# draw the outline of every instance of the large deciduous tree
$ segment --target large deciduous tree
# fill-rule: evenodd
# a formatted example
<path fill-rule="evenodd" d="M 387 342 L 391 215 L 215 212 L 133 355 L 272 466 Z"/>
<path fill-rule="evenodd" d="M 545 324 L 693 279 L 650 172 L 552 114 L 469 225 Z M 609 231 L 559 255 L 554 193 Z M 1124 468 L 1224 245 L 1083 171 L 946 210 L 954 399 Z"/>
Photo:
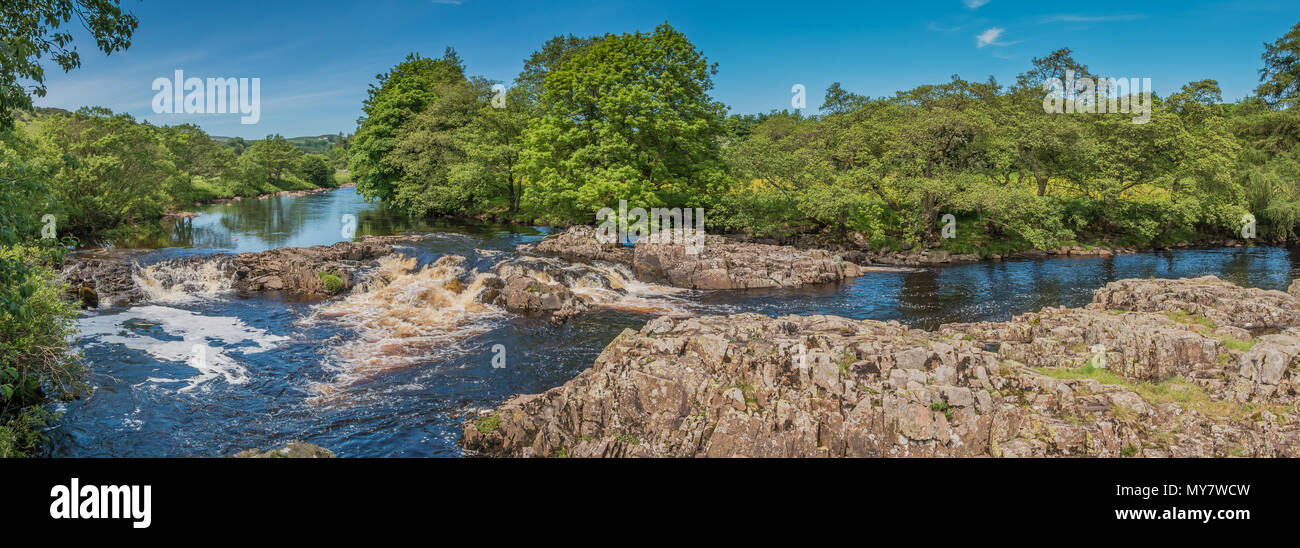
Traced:
<path fill-rule="evenodd" d="M 597 210 L 626 200 L 639 206 L 685 205 L 722 180 L 723 166 L 719 157 L 719 138 L 723 133 L 724 106 L 709 96 L 716 67 L 681 33 L 665 23 L 651 33 L 606 35 L 561 57 L 545 74 L 540 97 L 542 114 L 525 129 L 521 167 L 529 183 L 525 188 L 525 202 L 551 215 L 576 220 L 592 219 Z"/>
<path fill-rule="evenodd" d="M 434 101 L 449 84 L 464 83 L 464 66 L 454 50 L 448 48 L 441 59 L 427 58 L 412 54 L 388 72 L 377 76 L 378 83 L 370 86 L 363 108 L 364 115 L 358 122 L 359 126 L 349 150 L 349 166 L 358 190 L 367 198 L 390 199 L 396 196 L 400 182 L 406 174 L 393 155 L 402 127 Z"/>

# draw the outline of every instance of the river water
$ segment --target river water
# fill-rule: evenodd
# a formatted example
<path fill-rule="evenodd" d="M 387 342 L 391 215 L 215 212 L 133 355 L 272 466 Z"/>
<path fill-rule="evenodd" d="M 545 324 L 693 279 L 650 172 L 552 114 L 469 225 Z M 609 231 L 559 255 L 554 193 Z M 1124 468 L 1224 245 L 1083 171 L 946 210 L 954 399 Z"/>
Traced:
<path fill-rule="evenodd" d="M 310 301 L 231 293 L 216 279 L 188 285 L 185 291 L 161 291 L 132 307 L 100 309 L 83 314 L 79 344 L 90 372 L 91 393 L 82 399 L 57 406 L 63 417 L 51 431 L 53 456 L 222 456 L 245 449 L 276 447 L 295 439 L 317 444 L 346 457 L 459 456 L 459 424 L 480 410 L 497 406 L 513 394 L 540 392 L 568 381 L 589 365 L 609 341 L 624 328 L 638 329 L 651 315 L 638 310 L 670 310 L 680 314 L 832 314 L 858 319 L 892 320 L 927 328 L 954 321 L 1002 320 L 1047 306 L 1087 304 L 1094 289 L 1119 278 L 1215 275 L 1244 286 L 1283 290 L 1297 274 L 1297 262 L 1286 248 L 1260 247 L 1132 254 L 1108 258 L 1052 258 L 871 273 L 839 285 L 789 290 L 681 291 L 651 286 L 637 288 L 642 306 L 599 307 L 560 326 L 462 302 L 417 277 L 399 278 L 384 290 L 359 298 Z M 143 266 L 169 257 L 336 243 L 346 238 L 344 228 L 352 223 L 356 236 L 417 232 L 434 234 L 401 250 L 424 265 L 450 254 L 466 257 L 465 271 L 486 270 L 520 244 L 541 240 L 547 229 L 482 224 L 410 222 L 360 198 L 352 188 L 322 194 L 252 200 L 204 207 L 197 218 L 176 221 L 138 260 Z"/>

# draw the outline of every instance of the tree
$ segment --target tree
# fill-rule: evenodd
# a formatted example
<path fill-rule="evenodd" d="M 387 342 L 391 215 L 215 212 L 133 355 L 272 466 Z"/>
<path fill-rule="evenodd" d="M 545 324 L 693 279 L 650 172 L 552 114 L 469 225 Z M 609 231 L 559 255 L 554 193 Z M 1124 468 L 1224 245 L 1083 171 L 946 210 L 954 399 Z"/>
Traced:
<path fill-rule="evenodd" d="M 324 155 L 316 154 L 305 154 L 300 159 L 298 165 L 298 171 L 307 182 L 317 187 L 324 188 L 333 188 L 337 185 L 334 179 L 334 170 L 327 164 L 327 159 Z"/>
<path fill-rule="evenodd" d="M 217 177 L 226 171 L 235 159 L 235 153 L 210 137 L 195 124 L 182 124 L 175 126 L 166 126 L 159 128 L 164 146 L 170 151 L 176 168 L 194 176 Z"/>
<path fill-rule="evenodd" d="M 276 187 L 280 187 L 285 174 L 298 165 L 299 158 L 304 154 L 286 140 L 282 135 L 270 135 L 265 139 L 254 143 L 240 158 L 242 163 L 246 166 L 246 174 L 251 178 Z"/>
<path fill-rule="evenodd" d="M 1007 135 L 1017 157 L 1017 166 L 1030 174 L 1036 184 L 1038 196 L 1046 196 L 1051 178 L 1077 179 L 1077 171 L 1091 144 L 1085 137 L 1085 131 L 1077 118 L 1044 112 L 1042 102 L 1046 92 L 1043 85 L 1053 79 L 1065 80 L 1067 71 L 1074 71 L 1076 78 L 1091 77 L 1088 68 L 1074 59 L 1070 48 L 1063 48 L 1054 51 L 1046 56 L 1032 59 L 1032 68 L 1017 76 L 1017 84 L 1010 90 L 1001 124 L 1007 131 Z"/>
<path fill-rule="evenodd" d="M 109 54 L 127 49 L 138 21 L 133 15 L 121 11 L 118 0 L 7 0 L 0 7 L 0 129 L 13 126 L 14 111 L 32 108 L 32 95 L 43 97 L 46 93 L 44 69 L 38 60 L 47 55 L 65 72 L 80 66 L 80 57 L 67 26 L 75 17 L 94 41 L 99 50 Z M 30 91 L 21 84 L 24 79 L 33 82 Z"/>
<path fill-rule="evenodd" d="M 398 176 L 393 182 L 388 201 L 394 206 L 413 215 L 448 215 L 473 211 L 476 197 L 472 189 L 454 183 L 451 179 L 452 166 L 463 161 L 466 156 L 456 143 L 456 133 L 471 122 L 486 102 L 485 90 L 462 80 L 437 85 L 432 91 L 432 98 L 427 106 L 396 131 L 392 150 L 383 160 Z"/>
<path fill-rule="evenodd" d="M 1087 66 L 1080 63 L 1073 58 L 1071 47 L 1057 49 L 1044 57 L 1031 59 L 1032 68 L 1018 76 L 1016 87 L 1024 89 L 1031 89 L 1042 92 L 1044 84 L 1054 79 L 1064 81 L 1068 72 L 1072 71 L 1076 79 L 1093 77 Z"/>
<path fill-rule="evenodd" d="M 539 115 L 545 110 L 542 98 L 544 91 L 545 79 L 552 69 L 559 66 L 563 62 L 600 40 L 601 37 L 580 38 L 573 35 L 556 36 L 549 40 L 538 50 L 533 53 L 526 59 L 522 70 L 516 78 L 513 93 L 517 94 L 520 101 Z"/>
<path fill-rule="evenodd" d="M 168 151 L 162 144 L 153 126 L 137 123 L 129 114 L 115 114 L 103 108 L 84 108 L 69 116 L 52 116 L 42 122 L 38 130 L 42 154 L 53 170 L 49 179 L 51 194 L 60 211 L 59 227 L 77 234 L 91 234 L 118 227 L 129 227 L 160 216 L 168 202 L 167 190 L 180 191 L 187 187 L 189 177 L 176 169 Z"/>
<path fill-rule="evenodd" d="M 1300 95 L 1300 23 L 1297 23 L 1284 35 L 1271 44 L 1264 43 L 1265 52 L 1261 56 L 1265 66 L 1259 70 L 1261 84 L 1256 88 L 1256 93 L 1274 108 L 1288 108 L 1295 104 Z"/>
<path fill-rule="evenodd" d="M 687 205 L 721 181 L 724 167 L 720 162 L 718 140 L 723 133 L 724 106 L 708 97 L 716 69 L 681 33 L 665 23 L 651 33 L 608 35 L 566 56 L 546 72 L 540 101 L 542 114 L 525 129 L 521 168 L 531 183 L 525 188 L 525 202 L 560 219 L 579 221 L 592 219 L 597 210 L 624 199 L 642 206 Z"/>
<path fill-rule="evenodd" d="M 848 112 L 860 107 L 869 100 L 865 97 L 845 91 L 839 82 L 834 82 L 826 90 L 824 103 L 819 110 L 835 113 L 843 113 Z"/>
<path fill-rule="evenodd" d="M 399 166 L 391 162 L 400 128 L 437 98 L 438 91 L 445 85 L 465 81 L 463 65 L 453 49 L 448 48 L 441 59 L 426 58 L 413 53 L 387 73 L 377 75 L 378 85 L 371 84 L 363 107 L 364 115 L 358 122 L 358 128 L 349 151 L 349 167 L 354 176 L 358 191 L 368 198 L 391 199 L 396 195 L 398 182 L 404 175 Z"/>
<path fill-rule="evenodd" d="M 514 213 L 519 211 L 523 190 L 523 180 L 518 171 L 523 132 L 528 120 L 528 107 L 521 89 L 517 88 L 507 94 L 504 105 L 495 105 L 485 100 L 470 121 L 453 135 L 455 146 L 461 150 L 463 160 L 450 165 L 450 179 L 455 184 L 467 188 L 482 201 L 505 197 L 507 212 Z M 487 82 L 480 80 L 479 89 L 487 89 Z"/>
<path fill-rule="evenodd" d="M 245 150 L 250 146 L 243 138 L 237 137 L 232 137 L 223 143 L 223 147 L 233 151 L 235 155 L 242 155 Z"/>

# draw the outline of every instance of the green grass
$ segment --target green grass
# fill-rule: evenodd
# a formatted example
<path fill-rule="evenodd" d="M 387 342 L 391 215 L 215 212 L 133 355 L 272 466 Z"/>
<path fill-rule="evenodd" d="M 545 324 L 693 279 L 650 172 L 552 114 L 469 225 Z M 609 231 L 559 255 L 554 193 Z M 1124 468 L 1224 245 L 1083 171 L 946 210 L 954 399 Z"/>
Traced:
<path fill-rule="evenodd" d="M 1184 311 L 1179 310 L 1166 312 L 1163 314 L 1177 323 L 1183 324 L 1203 326 L 1211 330 L 1217 328 L 1217 324 L 1213 321 L 1203 316 L 1199 315 L 1189 314 Z"/>
<path fill-rule="evenodd" d="M 1256 419 L 1261 411 L 1268 410 L 1279 417 L 1297 410 L 1280 405 L 1264 406 L 1248 403 L 1240 404 L 1233 401 L 1212 399 L 1201 387 L 1181 377 L 1173 377 L 1158 383 L 1145 382 L 1135 383 L 1106 369 L 1085 365 L 1077 368 L 1032 368 L 1037 372 L 1057 379 L 1094 379 L 1104 385 L 1115 385 L 1135 392 L 1146 402 L 1153 405 L 1170 403 L 1208 415 L 1239 421 Z M 1120 420 L 1131 420 L 1137 418 L 1122 416 L 1133 411 L 1117 407 L 1111 410 Z"/>
<path fill-rule="evenodd" d="M 1259 341 L 1255 339 L 1250 339 L 1243 341 L 1226 335 L 1219 338 L 1222 343 L 1229 349 L 1242 352 L 1246 352 L 1253 348 Z"/>
<path fill-rule="evenodd" d="M 475 420 L 475 428 L 482 434 L 488 434 L 496 430 L 500 426 L 501 418 L 499 414 L 495 413 L 492 415 Z"/>

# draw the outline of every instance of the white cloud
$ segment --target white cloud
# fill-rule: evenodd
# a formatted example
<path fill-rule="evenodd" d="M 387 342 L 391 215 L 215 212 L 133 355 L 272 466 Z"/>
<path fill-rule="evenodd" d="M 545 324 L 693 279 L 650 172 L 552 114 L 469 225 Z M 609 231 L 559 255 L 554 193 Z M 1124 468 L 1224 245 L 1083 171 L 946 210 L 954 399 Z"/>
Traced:
<path fill-rule="evenodd" d="M 1004 29 L 999 27 L 995 27 L 986 30 L 977 36 L 977 47 L 982 48 L 988 45 L 1003 45 L 997 42 L 1004 32 Z"/>
<path fill-rule="evenodd" d="M 977 9 L 982 6 L 988 3 L 991 0 L 963 0 L 963 3 L 970 9 Z"/>

